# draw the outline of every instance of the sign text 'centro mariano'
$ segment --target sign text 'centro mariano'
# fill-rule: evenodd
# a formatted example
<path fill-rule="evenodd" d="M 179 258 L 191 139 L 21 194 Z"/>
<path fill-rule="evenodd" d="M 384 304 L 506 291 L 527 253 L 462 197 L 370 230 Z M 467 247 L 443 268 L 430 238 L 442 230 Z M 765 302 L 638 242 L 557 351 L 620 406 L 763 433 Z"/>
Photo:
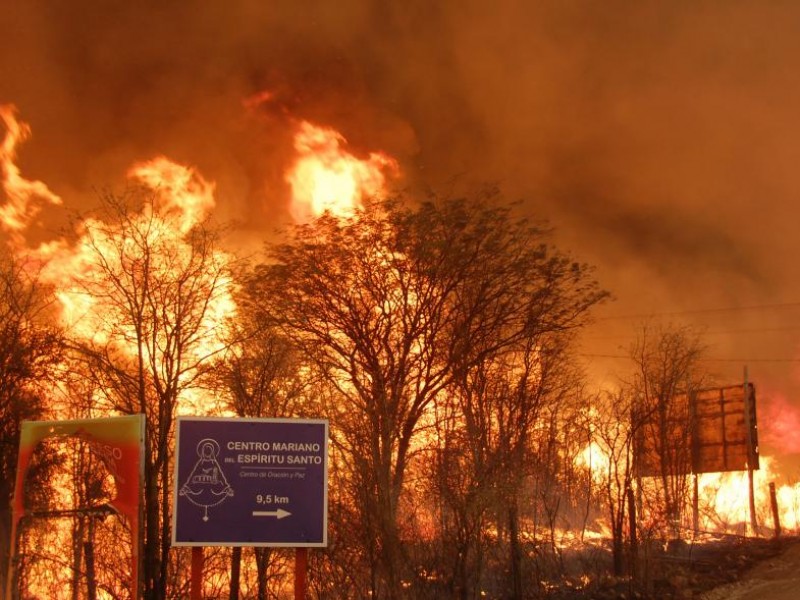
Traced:
<path fill-rule="evenodd" d="M 176 431 L 176 449 L 173 510 L 172 544 L 178 546 L 234 546 L 323 547 L 327 545 L 327 482 L 328 422 L 323 420 L 277 419 L 249 419 L 178 417 Z"/>

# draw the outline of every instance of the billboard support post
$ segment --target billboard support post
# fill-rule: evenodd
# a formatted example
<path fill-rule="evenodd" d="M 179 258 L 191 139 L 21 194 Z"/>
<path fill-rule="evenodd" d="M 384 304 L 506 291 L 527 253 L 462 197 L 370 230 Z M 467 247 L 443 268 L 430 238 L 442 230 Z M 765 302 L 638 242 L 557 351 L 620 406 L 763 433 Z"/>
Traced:
<path fill-rule="evenodd" d="M 306 547 L 296 548 L 295 561 L 295 575 L 294 596 L 295 600 L 306 600 L 307 596 L 307 571 L 308 555 Z"/>
<path fill-rule="evenodd" d="M 191 562 L 190 600 L 202 600 L 202 584 L 204 559 L 202 546 L 192 547 Z"/>
<path fill-rule="evenodd" d="M 749 502 L 750 524 L 753 536 L 757 536 L 757 521 L 754 488 L 754 466 L 752 458 L 755 454 L 753 435 L 752 436 L 753 426 L 751 419 L 751 412 L 750 407 L 753 400 L 750 394 L 750 388 L 748 380 L 748 370 L 746 365 L 743 371 L 744 384 L 743 391 L 745 410 L 745 426 L 747 434 L 746 438 L 747 448 L 747 463 L 749 494 Z"/>
<path fill-rule="evenodd" d="M 776 490 L 776 486 L 774 482 L 769 482 L 769 490 L 774 530 L 774 537 L 778 539 L 781 535 L 781 531 L 780 514 L 777 499 Z"/>

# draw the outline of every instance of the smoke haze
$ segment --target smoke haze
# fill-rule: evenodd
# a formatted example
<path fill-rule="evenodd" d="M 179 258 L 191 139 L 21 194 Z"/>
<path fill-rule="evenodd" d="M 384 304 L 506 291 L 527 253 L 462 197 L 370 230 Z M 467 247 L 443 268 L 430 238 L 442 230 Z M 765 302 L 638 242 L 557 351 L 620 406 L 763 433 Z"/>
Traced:
<path fill-rule="evenodd" d="M 800 144 L 800 5 L 790 1 L 712 0 L 693 2 L 541 2 L 461 0 L 390 2 L 376 0 L 151 2 L 4 0 L 0 32 L 0 103 L 14 103 L 34 135 L 19 151 L 22 173 L 45 182 L 72 208 L 92 205 L 97 187 L 118 186 L 131 163 L 161 154 L 194 167 L 217 184 L 218 219 L 238 221 L 241 239 L 259 239 L 288 221 L 288 191 L 282 176 L 291 158 L 292 119 L 305 119 L 341 130 L 355 155 L 381 150 L 397 158 L 403 172 L 402 187 L 460 194 L 488 182 L 497 184 L 510 199 L 522 199 L 531 215 L 552 221 L 558 245 L 597 267 L 598 280 L 618 299 L 602 309 L 584 347 L 591 372 L 610 381 L 630 367 L 620 358 L 647 317 L 705 327 L 712 369 L 726 385 L 741 380 L 744 365 L 771 420 L 799 408 L 800 238 L 797 234 Z M 762 424 L 763 440 L 781 451 L 781 439 Z M 268 89 L 270 99 L 246 102 Z"/>

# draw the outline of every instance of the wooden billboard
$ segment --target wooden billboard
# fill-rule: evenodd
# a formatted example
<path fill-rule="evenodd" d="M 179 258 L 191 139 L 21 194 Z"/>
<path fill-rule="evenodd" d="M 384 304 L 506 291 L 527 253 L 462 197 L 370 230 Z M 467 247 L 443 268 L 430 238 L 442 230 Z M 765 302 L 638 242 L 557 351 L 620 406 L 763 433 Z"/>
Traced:
<path fill-rule="evenodd" d="M 675 395 L 668 403 L 655 402 L 653 407 L 641 407 L 634 418 L 638 426 L 635 451 L 636 472 L 639 477 L 659 476 L 663 473 L 675 475 L 680 474 L 740 471 L 759 468 L 755 389 L 753 385 L 749 384 L 704 389 Z"/>

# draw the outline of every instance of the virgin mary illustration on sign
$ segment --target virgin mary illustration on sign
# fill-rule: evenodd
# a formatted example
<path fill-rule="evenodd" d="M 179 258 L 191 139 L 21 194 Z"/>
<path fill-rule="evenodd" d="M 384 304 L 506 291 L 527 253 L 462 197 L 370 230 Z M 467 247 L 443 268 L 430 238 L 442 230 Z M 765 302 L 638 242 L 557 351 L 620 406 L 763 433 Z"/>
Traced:
<path fill-rule="evenodd" d="M 193 504 L 204 509 L 203 521 L 209 521 L 208 509 L 222 503 L 229 497 L 233 496 L 234 492 L 228 483 L 217 459 L 220 449 L 219 444 L 213 439 L 207 438 L 200 441 L 197 446 L 197 454 L 199 459 L 179 491 L 179 495 L 183 496 Z"/>

